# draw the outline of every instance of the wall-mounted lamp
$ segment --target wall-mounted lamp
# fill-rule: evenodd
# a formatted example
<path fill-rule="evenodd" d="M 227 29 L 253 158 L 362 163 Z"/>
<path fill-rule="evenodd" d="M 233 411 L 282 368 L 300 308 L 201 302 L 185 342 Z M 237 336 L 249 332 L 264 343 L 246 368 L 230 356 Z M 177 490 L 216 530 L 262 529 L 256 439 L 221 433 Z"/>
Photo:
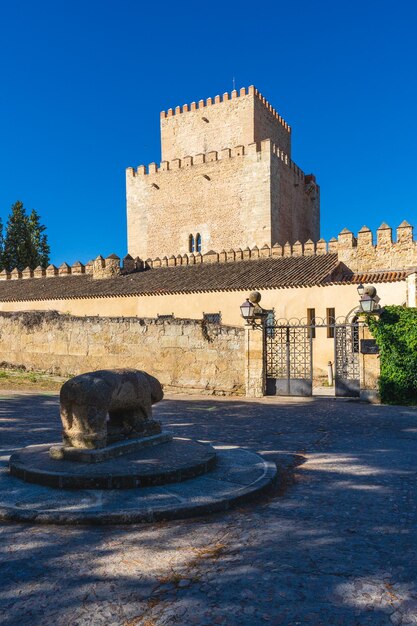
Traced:
<path fill-rule="evenodd" d="M 243 303 L 240 307 L 241 315 L 247 324 L 252 325 L 253 328 L 262 328 L 265 320 L 268 314 L 259 304 L 261 299 L 261 295 L 258 291 L 253 291 L 249 296 Z"/>
<path fill-rule="evenodd" d="M 378 297 L 376 288 L 373 286 L 364 286 L 360 284 L 357 289 L 358 293 L 360 297 L 359 304 L 360 307 L 359 312 L 362 313 L 370 313 L 374 314 L 379 315 L 381 311 L 380 303 L 380 298 Z"/>

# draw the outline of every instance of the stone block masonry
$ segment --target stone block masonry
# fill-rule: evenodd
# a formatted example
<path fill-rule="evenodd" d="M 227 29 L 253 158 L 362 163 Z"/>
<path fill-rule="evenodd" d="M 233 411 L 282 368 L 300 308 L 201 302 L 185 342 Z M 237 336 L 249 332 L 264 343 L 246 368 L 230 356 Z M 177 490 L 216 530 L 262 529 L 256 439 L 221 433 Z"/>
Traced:
<path fill-rule="evenodd" d="M 161 113 L 161 152 L 163 162 L 233 146 L 243 145 L 268 139 L 280 146 L 290 157 L 291 149 L 291 128 L 253 85 L 247 89 L 242 88 L 239 93 L 235 90 L 229 93 L 179 107 Z"/>
<path fill-rule="evenodd" d="M 0 313 L 0 361 L 29 368 L 65 375 L 75 375 L 91 370 L 128 367 L 144 370 L 158 378 L 167 391 L 224 395 L 243 395 L 245 391 L 244 355 L 244 328 L 239 328 L 206 324 L 198 320 L 83 317 L 59 314 L 55 311 Z"/>
<path fill-rule="evenodd" d="M 162 163 L 158 166 L 154 163 L 147 167 L 128 168 L 126 175 L 128 218 L 128 246 L 130 255 L 144 259 L 189 253 L 189 233 L 201 235 L 203 253 L 216 250 L 252 247 L 260 245 L 312 240 L 316 241 L 319 237 L 319 189 L 313 176 L 306 176 L 287 154 L 268 139 L 261 142 L 237 146 Z"/>
<path fill-rule="evenodd" d="M 314 176 L 306 176 L 291 159 L 291 128 L 254 86 L 240 90 L 166 111 L 161 113 L 161 163 L 127 169 L 126 187 L 127 196 L 128 247 L 130 255 L 144 259 L 196 252 L 270 245 L 319 240 L 320 195 Z"/>
<path fill-rule="evenodd" d="M 376 237 L 365 225 L 356 236 L 349 230 L 343 229 L 337 239 L 333 238 L 326 242 L 323 238 L 316 242 L 310 239 L 303 243 L 298 240 L 292 244 L 288 241 L 283 245 L 277 244 L 241 248 L 224 249 L 219 252 L 212 250 L 204 254 L 198 253 L 172 254 L 154 258 L 139 258 L 133 259 L 131 255 L 126 255 L 122 261 L 114 253 L 106 258 L 99 256 L 85 265 L 78 262 L 70 266 L 64 262 L 59 269 L 51 264 L 45 271 L 38 267 L 34 270 L 27 268 L 21 272 L 16 269 L 11 272 L 4 270 L 0 272 L 0 281 L 19 280 L 30 278 L 44 278 L 90 274 L 94 279 L 109 278 L 144 270 L 172 266 L 182 266 L 199 264 L 228 263 L 244 260 L 254 260 L 272 257 L 308 257 L 325 255 L 330 253 L 338 255 L 338 260 L 346 266 L 346 270 L 355 273 L 390 271 L 406 271 L 415 273 L 417 266 L 417 243 L 413 235 L 414 227 L 404 220 L 396 229 L 396 241 L 393 237 L 392 228 L 384 223 L 377 229 Z M 417 287 L 410 295 L 410 300 L 416 301 Z M 200 285 L 198 291 L 204 291 L 205 285 Z M 226 283 L 223 288 L 229 289 Z"/>
<path fill-rule="evenodd" d="M 396 241 L 393 237 L 392 228 L 384 223 L 377 229 L 376 237 L 365 225 L 356 236 L 349 230 L 343 229 L 338 237 L 326 242 L 323 238 L 316 242 L 308 240 L 303 243 L 299 240 L 291 244 L 287 241 L 283 246 L 277 243 L 271 247 L 267 243 L 261 247 L 234 248 L 217 252 L 212 250 L 204 254 L 198 253 L 170 255 L 162 257 L 133 259 L 129 254 L 121 261 L 114 253 L 106 258 L 99 256 L 85 265 L 78 262 L 70 266 L 64 262 L 59 269 L 51 264 L 46 270 L 25 268 L 22 273 L 16 269 L 9 273 L 5 270 L 0 272 L 0 280 L 23 280 L 27 278 L 46 278 L 66 275 L 70 276 L 86 274 L 92 275 L 93 279 L 113 278 L 119 275 L 159 267 L 192 265 L 202 263 L 226 263 L 244 260 L 256 260 L 260 258 L 279 257 L 321 256 L 330 253 L 336 253 L 340 261 L 353 273 L 359 273 L 386 270 L 415 270 L 417 266 L 417 243 L 413 235 L 414 227 L 404 220 L 396 230 Z M 200 291 L 205 291 L 202 284 Z"/>
<path fill-rule="evenodd" d="M 376 238 L 368 227 L 363 226 L 355 238 L 353 233 L 346 229 L 342 230 L 337 239 L 329 242 L 329 249 L 337 251 L 339 260 L 347 265 L 353 271 L 358 272 L 387 269 L 411 268 L 417 266 L 417 243 L 413 237 L 413 227 L 405 220 L 396 228 L 396 241 L 393 241 L 392 228 L 384 223 L 377 229 Z"/>

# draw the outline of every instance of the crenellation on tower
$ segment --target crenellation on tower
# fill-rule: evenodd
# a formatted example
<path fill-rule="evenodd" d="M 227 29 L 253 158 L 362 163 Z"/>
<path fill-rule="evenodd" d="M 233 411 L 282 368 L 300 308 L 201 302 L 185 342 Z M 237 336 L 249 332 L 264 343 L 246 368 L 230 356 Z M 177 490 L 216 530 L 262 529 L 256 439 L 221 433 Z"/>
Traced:
<path fill-rule="evenodd" d="M 161 112 L 161 151 L 163 160 L 170 160 L 174 157 L 181 157 L 185 155 L 221 149 L 219 142 L 224 141 L 226 145 L 246 144 L 266 138 L 270 138 L 282 148 L 287 154 L 291 155 L 290 127 L 259 91 L 253 87 L 234 90 L 214 98 L 202 99 L 189 105 L 178 106 Z"/>
<path fill-rule="evenodd" d="M 316 180 L 314 175 L 310 174 L 305 174 L 299 166 L 289 158 L 289 156 L 278 146 L 272 143 L 268 138 L 259 143 L 255 142 L 250 144 L 224 148 L 218 152 L 214 151 L 203 153 L 199 153 L 193 156 L 188 155 L 180 159 L 174 159 L 171 161 L 161 161 L 159 165 L 153 162 L 146 166 L 142 165 L 138 166 L 136 170 L 132 167 L 126 167 L 126 176 L 132 177 L 137 176 L 159 174 L 160 172 L 203 164 L 219 160 L 223 160 L 236 157 L 251 155 L 261 152 L 271 153 L 284 163 L 296 176 L 302 178 L 306 186 L 316 187 Z"/>
<path fill-rule="evenodd" d="M 128 249 L 131 254 L 154 258 L 168 257 L 173 249 L 180 255 L 218 250 L 239 249 L 256 250 L 266 242 L 271 247 L 275 242 L 282 246 L 288 243 L 302 246 L 307 240 L 315 241 L 319 240 L 320 192 L 314 176 L 305 174 L 291 159 L 291 138 L 290 127 L 254 85 L 186 105 L 171 108 L 161 113 L 161 162 L 126 170 L 128 227 Z"/>

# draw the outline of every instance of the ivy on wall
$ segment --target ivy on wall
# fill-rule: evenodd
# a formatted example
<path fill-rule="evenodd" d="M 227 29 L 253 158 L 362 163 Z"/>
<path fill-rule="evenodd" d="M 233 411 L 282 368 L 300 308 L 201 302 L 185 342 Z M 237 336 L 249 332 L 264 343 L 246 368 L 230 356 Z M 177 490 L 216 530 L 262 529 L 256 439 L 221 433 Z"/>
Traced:
<path fill-rule="evenodd" d="M 367 320 L 370 330 L 380 348 L 380 370 L 379 389 L 381 401 L 388 404 L 417 404 L 417 308 L 408 308 L 393 305 L 385 307 L 381 315 L 377 318 L 370 316 Z"/>

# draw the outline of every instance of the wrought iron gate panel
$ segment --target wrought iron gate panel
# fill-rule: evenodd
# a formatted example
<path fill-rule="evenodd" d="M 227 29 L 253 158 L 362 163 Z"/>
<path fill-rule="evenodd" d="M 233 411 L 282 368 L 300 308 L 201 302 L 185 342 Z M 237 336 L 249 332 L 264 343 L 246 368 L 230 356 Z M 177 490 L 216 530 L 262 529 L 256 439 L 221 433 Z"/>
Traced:
<path fill-rule="evenodd" d="M 286 371 L 285 344 L 285 328 L 272 326 L 266 328 L 266 376 L 272 378 L 284 376 Z"/>
<path fill-rule="evenodd" d="M 359 323 L 350 323 L 352 324 L 335 325 L 335 395 L 345 397 L 354 397 L 360 395 L 360 374 L 359 351 Z"/>
<path fill-rule="evenodd" d="M 266 356 L 266 371 L 267 395 L 292 395 L 305 396 L 312 395 L 313 372 L 312 359 L 312 339 L 316 328 L 334 328 L 334 365 L 335 395 L 345 397 L 356 397 L 360 394 L 359 337 L 359 323 L 343 321 L 329 324 L 315 317 L 313 324 L 302 324 L 300 319 L 296 324 L 287 323 L 272 325 L 267 325 L 265 330 Z"/>
<path fill-rule="evenodd" d="M 297 395 L 302 396 L 311 395 L 312 391 L 312 335 L 310 326 L 300 325 L 285 325 L 281 326 L 270 326 L 266 328 L 266 361 L 267 395 Z"/>

